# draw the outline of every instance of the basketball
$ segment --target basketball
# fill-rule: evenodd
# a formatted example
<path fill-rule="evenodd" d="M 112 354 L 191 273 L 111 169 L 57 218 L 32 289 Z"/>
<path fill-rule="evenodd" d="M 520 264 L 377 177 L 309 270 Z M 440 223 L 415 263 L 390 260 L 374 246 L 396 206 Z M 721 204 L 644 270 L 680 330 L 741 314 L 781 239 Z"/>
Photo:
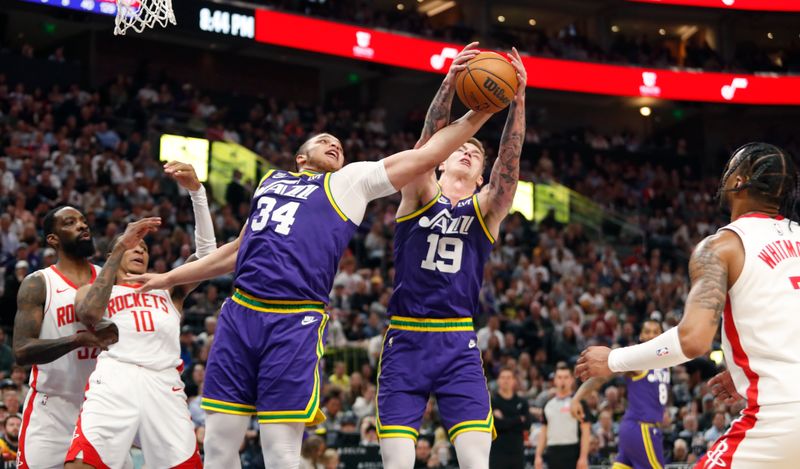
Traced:
<path fill-rule="evenodd" d="M 509 61 L 499 54 L 492 52 L 481 52 L 467 63 L 467 67 L 456 76 L 456 91 L 459 98 L 466 107 L 475 111 L 496 113 L 508 106 L 517 90 L 518 82 L 515 69 Z"/>

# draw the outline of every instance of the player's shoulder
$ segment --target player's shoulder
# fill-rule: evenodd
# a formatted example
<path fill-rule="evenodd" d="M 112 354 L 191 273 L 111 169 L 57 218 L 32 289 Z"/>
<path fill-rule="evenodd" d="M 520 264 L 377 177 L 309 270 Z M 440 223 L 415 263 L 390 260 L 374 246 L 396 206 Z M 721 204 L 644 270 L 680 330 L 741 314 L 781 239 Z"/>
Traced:
<path fill-rule="evenodd" d="M 745 251 L 742 239 L 738 233 L 732 230 L 726 229 L 720 229 L 719 231 L 703 239 L 696 247 L 691 258 L 700 258 L 714 256 L 723 259 L 741 254 Z"/>

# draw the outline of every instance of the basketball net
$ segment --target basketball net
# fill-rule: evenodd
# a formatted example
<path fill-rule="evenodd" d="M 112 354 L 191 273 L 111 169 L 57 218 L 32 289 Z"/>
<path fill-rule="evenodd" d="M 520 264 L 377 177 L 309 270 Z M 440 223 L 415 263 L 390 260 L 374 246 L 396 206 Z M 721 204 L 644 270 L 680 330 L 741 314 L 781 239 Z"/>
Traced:
<path fill-rule="evenodd" d="M 114 35 L 124 35 L 128 29 L 140 33 L 149 28 L 153 28 L 157 23 L 162 27 L 166 27 L 168 23 L 177 24 L 172 7 L 172 0 L 117 0 L 117 6 L 116 25 L 114 31 Z"/>

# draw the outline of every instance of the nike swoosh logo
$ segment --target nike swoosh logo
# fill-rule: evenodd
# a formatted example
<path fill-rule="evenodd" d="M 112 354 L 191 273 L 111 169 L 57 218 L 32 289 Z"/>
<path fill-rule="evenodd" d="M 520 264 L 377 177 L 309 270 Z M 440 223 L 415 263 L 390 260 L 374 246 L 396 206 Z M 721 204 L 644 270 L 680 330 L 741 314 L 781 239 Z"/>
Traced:
<path fill-rule="evenodd" d="M 172 391 L 175 392 L 179 391 L 183 389 L 182 387 L 172 387 Z"/>
<path fill-rule="evenodd" d="M 301 321 L 301 325 L 303 325 L 303 326 L 311 324 L 318 321 L 318 318 L 310 317 L 306 317 Z"/>
<path fill-rule="evenodd" d="M 58 294 L 65 292 L 69 290 L 69 288 L 65 288 L 67 289 L 57 289 L 56 292 Z"/>

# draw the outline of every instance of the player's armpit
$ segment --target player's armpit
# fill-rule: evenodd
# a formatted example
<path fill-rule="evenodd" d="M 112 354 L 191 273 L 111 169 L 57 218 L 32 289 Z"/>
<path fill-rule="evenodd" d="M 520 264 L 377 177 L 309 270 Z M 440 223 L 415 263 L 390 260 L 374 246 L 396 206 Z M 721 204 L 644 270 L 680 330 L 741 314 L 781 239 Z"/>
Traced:
<path fill-rule="evenodd" d="M 689 273 L 692 285 L 687 300 L 683 317 L 678 327 L 681 347 L 687 357 L 694 358 L 706 352 L 710 347 L 719 325 L 722 314 L 726 305 L 729 281 L 738 277 L 744 257 L 743 247 L 737 235 L 729 231 L 722 231 L 717 234 L 708 237 L 697 246 L 689 261 Z"/>
<path fill-rule="evenodd" d="M 57 339 L 39 339 L 44 315 L 44 304 L 47 296 L 45 281 L 39 273 L 33 273 L 26 277 L 20 286 L 17 296 L 17 311 L 14 323 L 13 348 L 17 363 L 23 366 L 35 364 L 43 364 L 51 362 L 80 346 L 73 336 Z"/>

